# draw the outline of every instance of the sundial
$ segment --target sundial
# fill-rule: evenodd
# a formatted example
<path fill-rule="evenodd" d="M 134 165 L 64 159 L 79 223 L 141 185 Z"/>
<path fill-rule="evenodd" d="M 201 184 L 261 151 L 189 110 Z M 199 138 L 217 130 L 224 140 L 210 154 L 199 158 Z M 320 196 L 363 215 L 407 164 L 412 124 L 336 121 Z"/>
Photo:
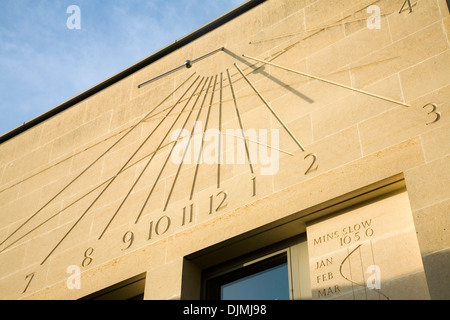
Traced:
<path fill-rule="evenodd" d="M 274 101 L 278 96 L 289 95 L 293 97 L 292 113 L 316 108 L 321 95 L 313 96 L 307 92 L 307 85 L 313 83 L 324 91 L 338 88 L 385 106 L 418 109 L 423 113 L 423 125 L 432 125 L 441 120 L 440 106 L 433 101 L 417 106 L 382 93 L 376 93 L 355 84 L 336 81 L 333 76 L 308 72 L 299 67 L 297 61 L 282 59 L 292 51 L 301 48 L 307 40 L 318 36 L 321 32 L 351 23 L 366 23 L 367 14 L 358 19 L 368 6 L 360 6 L 348 12 L 348 16 L 310 30 L 293 25 L 291 34 L 278 33 L 275 26 L 266 33 L 253 34 L 238 51 L 232 44 L 224 43 L 218 48 L 206 48 L 197 56 L 189 56 L 170 66 L 162 74 L 155 74 L 143 82 L 135 80 L 134 89 L 154 97 L 159 102 L 146 104 L 144 114 L 131 125 L 109 139 L 109 144 L 79 170 L 54 193 L 46 195 L 47 200 L 15 227 L 0 242 L 0 255 L 10 248 L 30 239 L 39 231 L 69 213 L 73 219 L 52 241 L 35 244 L 46 248 L 46 254 L 35 258 L 33 270 L 22 275 L 24 285 L 16 290 L 22 294 L 28 293 L 36 279 L 45 276 L 41 270 L 54 257 L 68 248 L 67 243 L 75 232 L 90 238 L 90 244 L 74 254 L 72 263 L 84 268 L 96 266 L 98 256 L 104 262 L 165 237 L 177 231 L 253 201 L 264 195 L 265 185 L 272 184 L 272 179 L 281 169 L 274 155 L 281 154 L 295 161 L 299 168 L 298 180 L 308 179 L 321 173 L 324 155 L 315 151 L 308 138 L 300 135 L 289 125 L 290 119 L 280 113 Z M 421 5 L 405 1 L 396 1 L 396 11 L 382 12 L 383 16 L 405 14 L 414 19 L 415 9 Z M 113 169 L 107 177 L 97 170 L 99 164 L 109 162 L 109 158 L 120 146 L 122 154 L 119 163 L 114 163 Z M 80 182 L 92 178 L 98 182 L 81 194 L 70 196 L 71 188 Z M 386 51 L 384 60 L 373 64 L 374 69 L 397 57 Z M 68 196 L 62 208 L 54 208 L 54 201 Z M 116 200 L 103 211 L 99 210 L 111 196 Z M 360 43 L 370 42 L 372 35 L 366 31 Z M 141 132 L 141 138 L 133 141 L 136 132 Z M 91 225 L 92 219 L 97 219 L 95 229 Z M 123 149 L 125 142 L 130 148 Z M 116 228 L 123 228 L 119 234 Z"/>

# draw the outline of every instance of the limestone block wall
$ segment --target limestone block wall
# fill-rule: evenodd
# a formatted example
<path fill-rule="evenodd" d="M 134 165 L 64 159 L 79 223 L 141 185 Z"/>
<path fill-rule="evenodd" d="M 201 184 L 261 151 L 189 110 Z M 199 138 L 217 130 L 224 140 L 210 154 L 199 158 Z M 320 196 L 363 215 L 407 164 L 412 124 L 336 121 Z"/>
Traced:
<path fill-rule="evenodd" d="M 146 299 L 176 299 L 181 297 L 183 260 L 185 256 L 223 241 L 285 218 L 382 180 L 399 175 L 404 177 L 431 299 L 448 299 L 450 234 L 450 142 L 450 14 L 445 0 L 420 0 L 412 8 L 403 0 L 268 0 L 256 7 L 34 127 L 0 144 L 0 299 L 76 299 L 142 273 L 146 273 Z M 249 147 L 273 156 L 268 164 L 260 154 L 252 165 L 236 161 L 197 165 L 194 161 L 180 165 L 171 159 L 172 148 L 179 146 L 173 133 L 181 127 L 200 136 L 205 128 L 215 128 L 222 133 L 223 149 L 213 149 L 213 138 L 203 145 L 211 158 L 234 154 L 226 139 L 238 137 L 226 134 L 226 130 L 255 130 L 258 141 L 246 140 Z M 186 68 L 144 86 L 139 85 L 174 68 L 222 47 L 226 48 Z M 67 289 L 68 266 L 79 266 L 83 285 L 77 290 Z M 276 170 L 270 174 L 264 173 L 272 164 Z M 367 11 L 370 6 L 381 11 Z"/>

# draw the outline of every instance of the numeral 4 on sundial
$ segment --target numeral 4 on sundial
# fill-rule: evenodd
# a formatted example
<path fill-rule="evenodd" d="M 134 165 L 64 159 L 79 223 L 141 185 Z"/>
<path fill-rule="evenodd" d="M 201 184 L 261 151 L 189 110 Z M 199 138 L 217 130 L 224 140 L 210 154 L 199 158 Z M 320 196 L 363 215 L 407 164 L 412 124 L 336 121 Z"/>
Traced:
<path fill-rule="evenodd" d="M 417 3 L 417 2 L 413 4 L 411 4 L 411 0 L 405 0 L 399 12 L 400 15 L 403 11 L 406 5 L 410 6 L 409 7 L 409 12 L 412 13 L 413 11 L 413 5 L 414 7 Z"/>

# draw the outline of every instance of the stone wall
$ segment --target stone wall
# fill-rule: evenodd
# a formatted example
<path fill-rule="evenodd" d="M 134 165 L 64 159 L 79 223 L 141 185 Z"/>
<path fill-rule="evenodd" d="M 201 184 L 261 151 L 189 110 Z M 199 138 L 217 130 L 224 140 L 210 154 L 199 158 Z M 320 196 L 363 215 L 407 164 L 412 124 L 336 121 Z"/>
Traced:
<path fill-rule="evenodd" d="M 445 0 L 421 0 L 409 10 L 408 1 L 399 13 L 404 1 L 380 0 L 337 1 L 323 0 L 269 0 L 96 94 L 0 145 L 0 299 L 77 299 L 146 271 L 146 299 L 180 299 L 184 256 L 293 215 L 372 184 L 400 175 L 404 178 L 430 297 L 434 299 L 449 298 L 450 270 L 449 266 L 450 144 L 450 14 Z M 193 130 L 196 119 L 209 128 L 220 129 L 225 146 L 226 129 L 255 130 L 258 141 L 246 140 L 248 146 L 273 154 L 272 163 L 279 168 L 272 174 L 262 174 L 269 165 L 260 154 L 253 165 L 228 162 L 196 165 L 195 161 L 180 166 L 170 158 L 172 147 L 177 146 L 171 134 L 177 129 Z M 138 88 L 139 84 L 222 47 L 225 49 L 159 80 Z M 67 267 L 77 265 L 82 273 L 82 289 L 70 290 L 67 286 Z M 379 26 L 374 11 L 366 11 L 371 4 L 380 9 Z M 211 158 L 216 156 L 211 139 L 208 144 Z"/>

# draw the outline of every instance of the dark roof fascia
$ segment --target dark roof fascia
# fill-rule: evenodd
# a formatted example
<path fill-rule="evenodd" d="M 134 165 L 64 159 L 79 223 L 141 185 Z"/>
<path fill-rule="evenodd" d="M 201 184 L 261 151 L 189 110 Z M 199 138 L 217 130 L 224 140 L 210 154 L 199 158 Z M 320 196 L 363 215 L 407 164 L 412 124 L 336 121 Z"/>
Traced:
<path fill-rule="evenodd" d="M 248 1 L 212 21 L 200 28 L 179 39 L 149 56 L 107 79 L 96 85 L 61 104 L 14 129 L 0 136 L 0 144 L 1 144 L 31 128 L 52 117 L 63 111 L 127 77 L 158 60 L 197 39 L 250 10 L 268 0 L 248 0 Z"/>

